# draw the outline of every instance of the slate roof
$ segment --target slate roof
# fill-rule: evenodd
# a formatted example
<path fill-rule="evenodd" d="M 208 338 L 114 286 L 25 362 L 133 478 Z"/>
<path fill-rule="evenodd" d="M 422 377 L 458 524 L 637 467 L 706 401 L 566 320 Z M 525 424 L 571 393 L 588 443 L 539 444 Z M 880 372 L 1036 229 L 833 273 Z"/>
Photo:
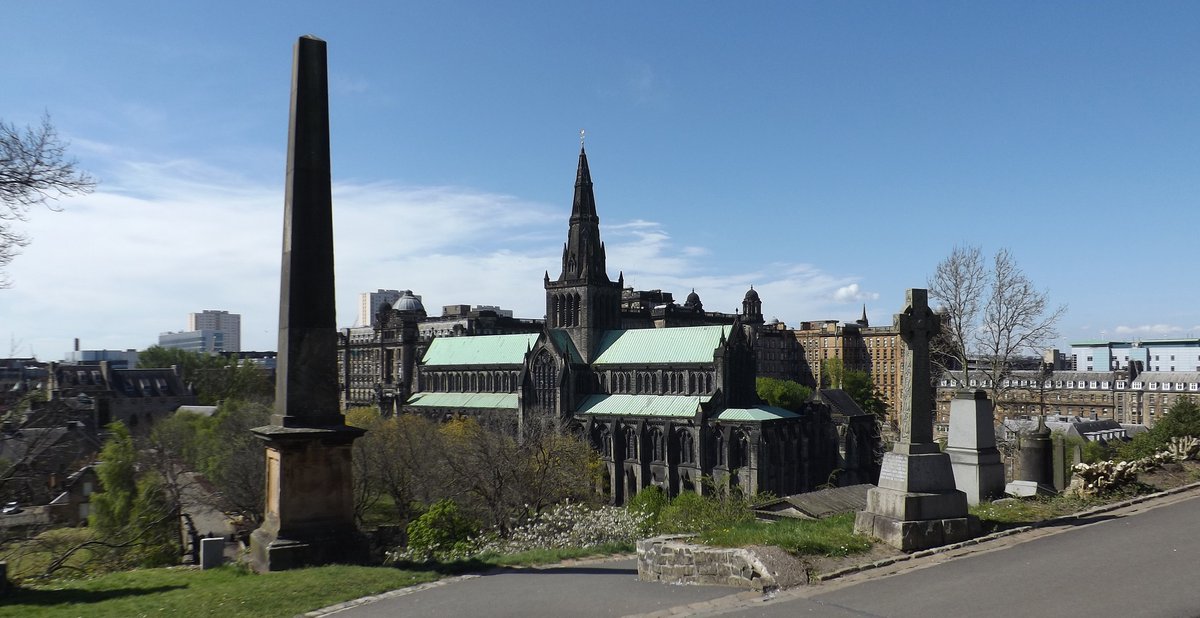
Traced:
<path fill-rule="evenodd" d="M 847 392 L 841 389 L 830 389 L 820 388 L 814 394 L 813 399 L 824 402 L 832 408 L 833 412 L 845 416 L 858 416 L 866 414 Z"/>
<path fill-rule="evenodd" d="M 540 333 L 523 333 L 519 334 L 454 337 L 439 337 L 432 341 L 422 360 L 422 364 L 427 366 L 484 365 L 521 365 L 524 361 L 525 354 L 536 343 Z"/>
<path fill-rule="evenodd" d="M 598 347 L 598 356 L 592 365 L 628 365 L 710 363 L 714 361 L 714 354 L 722 338 L 728 338 L 733 326 L 729 325 L 621 330 L 606 331 Z"/>
<path fill-rule="evenodd" d="M 413 395 L 408 401 L 406 405 L 416 407 L 447 408 L 518 409 L 518 396 L 514 393 L 463 393 L 425 392 Z"/>
<path fill-rule="evenodd" d="M 668 417 L 689 418 L 695 416 L 701 404 L 710 401 L 711 396 L 645 395 L 616 394 L 612 395 L 590 395 L 577 410 L 576 415 L 603 415 L 626 416 Z"/>
<path fill-rule="evenodd" d="M 865 510 L 867 503 L 867 491 L 875 486 L 868 484 L 861 484 L 815 491 L 783 497 L 760 505 L 755 509 L 758 514 L 770 516 L 788 516 L 809 519 L 820 519 L 839 513 Z"/>
<path fill-rule="evenodd" d="M 794 418 L 798 418 L 798 414 L 782 408 L 766 405 L 760 405 L 748 408 L 727 408 L 717 416 L 717 420 L 728 421 L 752 421 L 756 422 Z"/>

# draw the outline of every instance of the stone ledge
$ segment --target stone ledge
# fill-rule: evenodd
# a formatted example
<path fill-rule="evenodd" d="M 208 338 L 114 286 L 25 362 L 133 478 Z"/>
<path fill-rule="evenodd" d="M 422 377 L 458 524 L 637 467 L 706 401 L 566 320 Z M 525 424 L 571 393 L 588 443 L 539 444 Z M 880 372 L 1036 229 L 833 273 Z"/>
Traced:
<path fill-rule="evenodd" d="M 638 577 L 640 581 L 658 581 L 674 584 L 707 585 L 724 585 L 752 589 L 756 591 L 767 592 L 777 589 L 779 585 L 775 576 L 754 551 L 743 548 L 718 548 L 688 542 L 693 535 L 668 535 L 642 540 L 637 543 Z"/>

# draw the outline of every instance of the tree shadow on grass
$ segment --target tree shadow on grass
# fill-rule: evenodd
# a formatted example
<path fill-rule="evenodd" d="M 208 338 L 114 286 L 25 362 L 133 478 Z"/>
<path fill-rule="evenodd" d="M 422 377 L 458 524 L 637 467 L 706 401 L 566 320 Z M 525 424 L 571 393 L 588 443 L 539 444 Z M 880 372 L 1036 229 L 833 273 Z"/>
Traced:
<path fill-rule="evenodd" d="M 101 602 L 124 597 L 141 596 L 162 593 L 187 588 L 187 585 L 165 585 L 153 587 L 131 587 L 102 590 L 88 590 L 68 587 L 51 589 L 41 589 L 18 587 L 11 590 L 4 596 L 5 604 L 16 605 L 49 606 L 68 604 L 85 604 Z"/>

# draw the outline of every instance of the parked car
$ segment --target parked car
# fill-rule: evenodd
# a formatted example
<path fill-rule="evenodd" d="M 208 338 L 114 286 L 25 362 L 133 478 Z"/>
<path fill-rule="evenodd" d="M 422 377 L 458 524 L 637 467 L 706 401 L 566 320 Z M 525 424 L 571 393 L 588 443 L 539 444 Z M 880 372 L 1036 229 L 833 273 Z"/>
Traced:
<path fill-rule="evenodd" d="M 14 514 L 22 512 L 18 502 L 14 501 L 10 501 L 5 504 L 0 510 L 0 514 Z"/>

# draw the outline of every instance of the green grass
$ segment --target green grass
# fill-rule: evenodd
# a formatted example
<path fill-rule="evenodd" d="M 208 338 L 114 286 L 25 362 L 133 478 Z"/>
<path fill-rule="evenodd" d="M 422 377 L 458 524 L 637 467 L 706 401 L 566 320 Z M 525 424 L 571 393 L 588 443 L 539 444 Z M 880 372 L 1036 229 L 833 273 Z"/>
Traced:
<path fill-rule="evenodd" d="M 701 533 L 700 540 L 708 544 L 726 547 L 738 547 L 750 545 L 775 545 L 795 555 L 843 556 L 868 551 L 872 544 L 869 538 L 853 534 L 854 513 L 845 513 L 819 520 L 804 520 L 784 519 L 774 522 L 753 521 L 735 524 L 727 528 L 712 529 Z"/>
<path fill-rule="evenodd" d="M 60 528 L 44 532 L 30 539 L 15 541 L 4 545 L 0 552 L 0 559 L 8 562 L 9 579 L 18 580 L 41 575 L 54 557 L 61 555 L 71 548 L 91 538 L 93 531 L 86 528 Z M 75 576 L 82 574 L 90 574 L 96 569 L 107 570 L 99 562 L 100 557 L 89 550 L 82 550 L 73 554 L 59 574 L 68 574 Z"/>
<path fill-rule="evenodd" d="M 255 574 L 230 566 L 206 571 L 187 568 L 149 569 L 110 574 L 83 580 L 61 581 L 33 586 L 28 585 L 11 592 L 0 606 L 0 615 L 27 618 L 47 616 L 129 617 L 136 616 L 190 616 L 252 617 L 291 616 L 344 601 L 437 579 L 438 574 L 427 571 L 412 571 L 383 567 L 329 566 L 263 574 Z"/>
<path fill-rule="evenodd" d="M 1040 522 L 1073 514 L 1086 509 L 1122 500 L 1150 490 L 1135 485 L 1125 491 L 1108 494 L 1098 497 L 1085 498 L 1069 494 L 1025 499 L 1009 499 L 996 502 L 981 503 L 970 508 L 969 512 L 980 519 L 982 530 L 984 534 Z"/>

